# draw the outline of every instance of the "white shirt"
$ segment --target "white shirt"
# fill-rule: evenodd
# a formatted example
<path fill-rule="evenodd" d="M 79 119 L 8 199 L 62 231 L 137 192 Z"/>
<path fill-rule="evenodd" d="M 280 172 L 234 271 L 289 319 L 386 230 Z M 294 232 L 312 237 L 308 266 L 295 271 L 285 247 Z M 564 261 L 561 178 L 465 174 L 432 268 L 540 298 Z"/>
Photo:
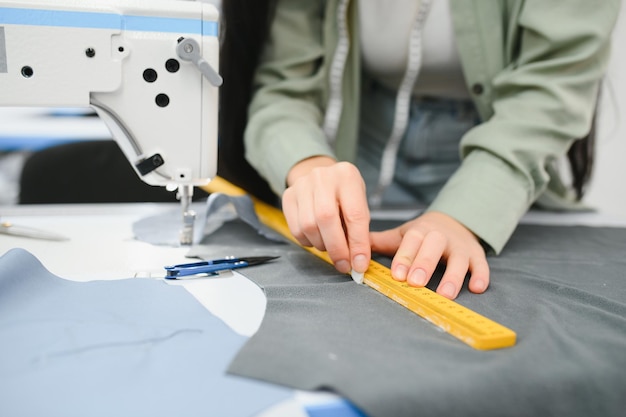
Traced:
<path fill-rule="evenodd" d="M 364 68 L 369 75 L 389 88 L 397 89 L 401 81 L 407 66 L 409 37 L 419 4 L 419 0 L 363 0 L 359 4 L 361 35 L 361 51 Z M 422 31 L 422 63 L 419 76 L 413 90 L 415 95 L 422 95 L 455 98 L 468 98 L 469 94 L 464 79 L 455 40 L 449 6 L 449 0 L 433 0 L 431 7 Z"/>

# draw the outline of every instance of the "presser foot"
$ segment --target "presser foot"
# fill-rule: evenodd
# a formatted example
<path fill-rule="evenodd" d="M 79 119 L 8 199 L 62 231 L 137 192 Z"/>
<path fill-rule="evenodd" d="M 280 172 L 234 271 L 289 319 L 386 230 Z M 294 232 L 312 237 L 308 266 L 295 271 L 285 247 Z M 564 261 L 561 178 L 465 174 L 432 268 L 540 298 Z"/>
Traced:
<path fill-rule="evenodd" d="M 192 209 L 187 211 L 183 212 L 183 226 L 180 232 L 180 244 L 186 246 L 192 245 L 193 241 L 194 231 L 194 226 L 196 214 Z"/>
<path fill-rule="evenodd" d="M 180 244 L 184 246 L 193 245 L 194 227 L 196 215 L 195 211 L 191 209 L 191 205 L 193 190 L 193 186 L 185 185 L 181 185 L 178 189 L 178 197 L 181 203 L 182 211 L 182 228 L 179 235 Z"/>

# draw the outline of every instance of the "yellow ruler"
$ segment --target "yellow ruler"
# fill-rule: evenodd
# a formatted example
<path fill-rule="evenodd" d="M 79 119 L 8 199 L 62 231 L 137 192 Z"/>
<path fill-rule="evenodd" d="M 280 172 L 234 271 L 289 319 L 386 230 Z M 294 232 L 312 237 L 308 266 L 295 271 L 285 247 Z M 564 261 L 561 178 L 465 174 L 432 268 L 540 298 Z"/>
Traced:
<path fill-rule="evenodd" d="M 498 349 L 513 346 L 516 341 L 516 334 L 511 330 L 453 301 L 448 299 L 425 287 L 411 287 L 405 283 L 394 280 L 388 268 L 377 262 L 371 261 L 368 269 L 364 275 L 364 283 L 388 297 L 474 348 L 482 350 Z M 293 242 L 298 244 L 289 230 L 282 211 L 253 197 L 255 209 L 260 221 Z M 248 194 L 244 190 L 217 176 L 204 189 L 210 193 L 222 193 L 233 196 Z M 332 262 L 326 253 L 310 247 L 302 247 L 310 252 L 330 263 Z"/>

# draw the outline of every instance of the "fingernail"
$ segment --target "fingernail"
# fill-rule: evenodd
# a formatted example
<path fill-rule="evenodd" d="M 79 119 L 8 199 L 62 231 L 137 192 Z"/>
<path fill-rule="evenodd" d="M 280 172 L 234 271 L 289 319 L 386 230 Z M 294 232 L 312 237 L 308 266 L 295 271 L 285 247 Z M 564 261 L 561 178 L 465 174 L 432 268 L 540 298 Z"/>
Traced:
<path fill-rule="evenodd" d="M 408 268 L 404 265 L 400 264 L 395 267 L 393 271 L 393 278 L 394 278 L 401 281 L 405 281 L 407 277 Z"/>
<path fill-rule="evenodd" d="M 344 273 L 348 273 L 351 271 L 351 267 L 349 262 L 346 260 L 340 260 L 335 263 L 336 270 L 337 269 L 339 272 Z"/>
<path fill-rule="evenodd" d="M 481 293 L 485 291 L 486 289 L 485 281 L 481 280 L 476 280 L 473 285 L 475 292 Z"/>
<path fill-rule="evenodd" d="M 454 297 L 455 293 L 455 285 L 450 282 L 445 282 L 447 283 L 443 284 L 439 290 L 439 293 L 447 298 L 451 299 Z"/>
<path fill-rule="evenodd" d="M 356 272 L 361 273 L 365 272 L 368 268 L 369 266 L 369 262 L 366 256 L 364 255 L 356 255 L 353 259 L 353 263 L 352 267 Z"/>
<path fill-rule="evenodd" d="M 409 283 L 414 286 L 417 286 L 422 287 L 426 285 L 428 276 L 427 278 L 426 272 L 423 269 L 419 268 L 412 272 L 410 277 L 409 278 Z"/>

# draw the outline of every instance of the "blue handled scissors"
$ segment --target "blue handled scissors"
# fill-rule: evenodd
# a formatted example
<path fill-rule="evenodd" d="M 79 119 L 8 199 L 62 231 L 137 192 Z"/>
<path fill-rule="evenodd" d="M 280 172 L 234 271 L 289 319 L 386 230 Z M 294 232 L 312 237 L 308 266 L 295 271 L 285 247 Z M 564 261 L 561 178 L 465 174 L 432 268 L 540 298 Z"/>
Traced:
<path fill-rule="evenodd" d="M 219 259 L 169 266 L 165 266 L 166 274 L 165 279 L 175 279 L 186 276 L 203 274 L 210 275 L 217 275 L 220 271 L 236 269 L 261 264 L 273 260 L 280 256 L 259 256 L 257 257 L 228 257 Z"/>

